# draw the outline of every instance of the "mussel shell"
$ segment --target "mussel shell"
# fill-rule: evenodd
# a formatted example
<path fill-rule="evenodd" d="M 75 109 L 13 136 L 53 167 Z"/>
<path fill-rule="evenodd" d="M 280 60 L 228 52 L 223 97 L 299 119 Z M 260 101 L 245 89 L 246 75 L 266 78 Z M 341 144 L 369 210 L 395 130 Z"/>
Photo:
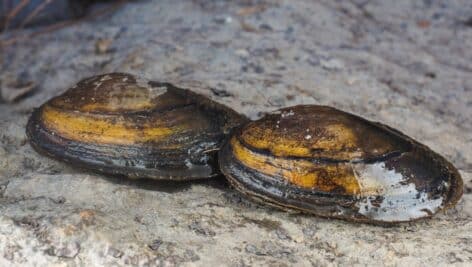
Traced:
<path fill-rule="evenodd" d="M 357 116 L 327 106 L 306 105 L 286 108 L 249 123 L 235 130 L 219 152 L 219 162 L 221 170 L 235 188 L 250 197 L 283 209 L 293 209 L 326 217 L 381 224 L 410 221 L 431 216 L 440 210 L 456 204 L 462 194 L 462 180 L 457 170 L 445 159 L 425 146 L 398 131 L 379 123 L 369 121 Z"/>
<path fill-rule="evenodd" d="M 132 178 L 145 178 L 183 180 L 213 177 L 219 173 L 216 161 L 216 153 L 225 137 L 235 127 L 246 121 L 246 118 L 228 108 L 190 90 L 179 88 L 171 84 L 149 81 L 124 73 L 111 73 L 93 77 L 83 80 L 63 94 L 50 100 L 34 111 L 27 125 L 27 134 L 32 145 L 36 150 L 60 160 L 101 172 L 125 175 Z"/>

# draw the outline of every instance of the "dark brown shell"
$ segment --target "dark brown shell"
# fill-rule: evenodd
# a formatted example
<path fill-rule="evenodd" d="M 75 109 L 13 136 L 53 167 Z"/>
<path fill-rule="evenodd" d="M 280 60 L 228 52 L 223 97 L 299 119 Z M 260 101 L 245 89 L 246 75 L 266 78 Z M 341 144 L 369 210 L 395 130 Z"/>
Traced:
<path fill-rule="evenodd" d="M 60 160 L 91 169 L 107 173 L 120 174 L 135 178 L 145 178 L 183 180 L 211 177 L 219 173 L 216 164 L 216 153 L 222 141 L 232 128 L 247 120 L 232 110 L 186 89 L 179 88 L 171 84 L 148 81 L 125 73 L 111 73 L 85 79 L 61 95 L 52 99 L 33 112 L 27 126 L 27 134 L 33 147 L 38 151 Z"/>
<path fill-rule="evenodd" d="M 457 170 L 441 156 L 411 138 L 391 128 L 330 107 L 309 105 L 286 108 L 245 125 L 234 131 L 219 153 L 220 168 L 232 185 L 238 190 L 252 198 L 281 208 L 298 210 L 321 216 L 373 223 L 389 223 L 409 221 L 431 216 L 441 210 L 456 204 L 462 194 L 462 180 Z"/>

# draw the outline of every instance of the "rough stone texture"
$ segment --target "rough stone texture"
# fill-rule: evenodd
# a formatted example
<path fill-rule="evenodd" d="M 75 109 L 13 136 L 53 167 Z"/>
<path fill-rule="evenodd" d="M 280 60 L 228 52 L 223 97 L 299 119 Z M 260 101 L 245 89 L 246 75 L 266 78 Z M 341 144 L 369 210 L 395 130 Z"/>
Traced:
<path fill-rule="evenodd" d="M 289 266 L 375 264 L 407 266 L 457 265 L 470 266 L 472 258 L 472 2 L 468 0 L 440 1 L 311 1 L 193 1 L 141 1 L 128 3 L 111 15 L 78 24 L 3 48 L 0 80 L 2 89 L 15 80 L 35 81 L 37 92 L 13 104 L 0 103 L 0 265 L 32 265 L 45 266 L 52 263 L 71 266 L 110 265 L 160 265 L 237 266 L 256 265 Z M 150 181 L 132 181 L 90 173 L 38 155 L 28 144 L 23 130 L 31 110 L 86 76 L 112 71 L 124 71 L 159 80 L 199 80 L 215 89 L 201 92 L 254 118 L 275 108 L 304 103 L 326 104 L 389 124 L 424 143 L 445 156 L 457 166 L 464 179 L 465 193 L 458 206 L 429 220 L 387 228 L 288 213 L 251 203 L 229 188 L 222 177 L 213 181 L 189 183 L 158 183 Z"/>

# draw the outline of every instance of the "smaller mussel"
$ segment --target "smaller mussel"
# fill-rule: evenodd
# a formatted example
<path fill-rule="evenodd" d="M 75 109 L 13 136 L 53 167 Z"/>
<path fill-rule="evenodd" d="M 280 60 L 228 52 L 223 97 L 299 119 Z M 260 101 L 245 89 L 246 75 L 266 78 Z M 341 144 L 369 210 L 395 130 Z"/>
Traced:
<path fill-rule="evenodd" d="M 462 194 L 462 180 L 457 170 L 441 156 L 409 137 L 385 125 L 367 120 L 331 107 L 310 105 L 286 108 L 249 123 L 235 130 L 219 152 L 220 168 L 234 187 L 251 198 L 285 209 L 293 209 L 321 216 L 363 222 L 383 224 L 410 221 L 430 216 L 445 208 L 455 205 Z"/>
<path fill-rule="evenodd" d="M 50 100 L 34 111 L 27 125 L 27 134 L 33 147 L 38 151 L 57 159 L 83 167 L 107 173 L 124 175 L 134 178 L 143 178 L 181 180 L 213 177 L 219 173 L 216 161 L 216 154 L 222 141 L 234 127 L 247 120 L 232 110 L 203 96 L 185 89 L 179 88 L 171 84 L 145 80 L 129 74 L 119 73 L 111 73 L 85 79 L 61 95 Z"/>

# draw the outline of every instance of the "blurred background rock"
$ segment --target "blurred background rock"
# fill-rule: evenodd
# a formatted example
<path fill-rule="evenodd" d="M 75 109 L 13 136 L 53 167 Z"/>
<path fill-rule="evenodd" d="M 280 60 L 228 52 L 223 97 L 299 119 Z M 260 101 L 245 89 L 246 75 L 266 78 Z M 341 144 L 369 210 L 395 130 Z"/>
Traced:
<path fill-rule="evenodd" d="M 95 1 L 89 0 L 3 0 L 0 6 L 0 28 L 4 31 L 11 29 L 20 28 L 38 25 L 47 25 L 60 21 L 78 18 L 84 16 L 88 6 Z"/>

